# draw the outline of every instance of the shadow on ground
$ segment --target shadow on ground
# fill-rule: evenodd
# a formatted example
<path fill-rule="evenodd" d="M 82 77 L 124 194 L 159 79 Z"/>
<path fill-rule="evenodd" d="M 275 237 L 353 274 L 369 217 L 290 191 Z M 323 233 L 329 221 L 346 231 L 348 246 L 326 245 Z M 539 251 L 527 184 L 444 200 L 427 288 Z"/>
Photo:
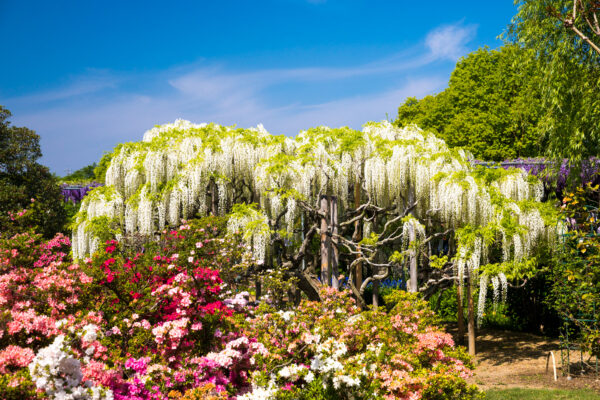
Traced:
<path fill-rule="evenodd" d="M 584 374 L 580 373 L 579 363 L 580 353 L 575 351 L 571 355 L 571 377 L 564 375 L 561 363 L 560 345 L 559 340 L 528 333 L 482 329 L 477 332 L 476 345 L 477 354 L 475 358 L 476 367 L 474 376 L 469 381 L 478 385 L 484 390 L 519 387 L 524 388 L 562 388 L 567 389 L 590 388 L 600 392 L 600 382 L 591 363 Z M 553 377 L 552 360 L 548 358 L 550 351 L 554 353 L 557 370 L 557 382 Z M 448 326 L 447 331 L 453 335 L 454 339 L 458 342 L 456 326 Z"/>

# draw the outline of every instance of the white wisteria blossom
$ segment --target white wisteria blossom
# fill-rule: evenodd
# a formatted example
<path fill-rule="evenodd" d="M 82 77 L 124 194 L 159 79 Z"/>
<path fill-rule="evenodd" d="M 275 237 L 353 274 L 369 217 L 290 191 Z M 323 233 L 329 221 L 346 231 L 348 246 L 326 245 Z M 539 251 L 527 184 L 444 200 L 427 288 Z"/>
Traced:
<path fill-rule="evenodd" d="M 505 170 L 472 166 L 469 153 L 448 147 L 443 140 L 414 126 L 399 128 L 386 121 L 366 124 L 362 131 L 345 128 L 318 127 L 302 131 L 294 138 L 269 134 L 262 126 L 246 129 L 178 120 L 173 123 L 154 127 L 145 133 L 141 142 L 118 145 L 111 155 L 106 174 L 106 186 L 94 190 L 83 200 L 73 228 L 73 254 L 78 260 L 95 251 L 100 244 L 98 232 L 107 229 L 120 235 L 139 233 L 150 236 L 169 225 L 175 226 L 183 219 L 210 212 L 219 215 L 229 215 L 229 232 L 241 232 L 259 264 L 277 253 L 271 249 L 272 234 L 284 235 L 286 247 L 300 243 L 301 216 L 307 204 L 317 204 L 321 195 L 335 196 L 339 201 L 339 214 L 343 215 L 351 197 L 380 209 L 401 211 L 410 207 L 413 220 L 403 221 L 402 242 L 406 251 L 409 241 L 425 239 L 432 228 L 423 221 L 437 220 L 446 229 L 458 229 L 462 227 L 495 227 L 495 242 L 501 244 L 503 262 L 527 260 L 541 244 L 554 241 L 561 226 L 549 221 L 540 208 L 543 187 L 540 181 L 517 169 Z M 479 266 L 488 263 L 488 242 L 472 238 L 456 244 L 455 268 L 461 285 L 466 272 L 478 277 Z M 359 222 L 363 227 L 362 235 L 367 238 L 378 229 L 371 219 L 364 218 Z"/>

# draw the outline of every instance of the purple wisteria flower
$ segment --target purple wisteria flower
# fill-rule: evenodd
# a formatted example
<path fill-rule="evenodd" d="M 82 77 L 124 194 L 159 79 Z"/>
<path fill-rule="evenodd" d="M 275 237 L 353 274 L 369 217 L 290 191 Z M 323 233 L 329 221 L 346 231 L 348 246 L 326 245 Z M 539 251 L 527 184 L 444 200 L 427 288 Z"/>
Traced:
<path fill-rule="evenodd" d="M 482 160 L 472 160 L 472 164 L 492 167 L 499 166 L 505 169 L 514 168 L 519 168 L 541 179 L 547 194 L 553 190 L 558 198 L 562 198 L 563 192 L 567 186 L 570 176 L 574 170 L 573 167 L 566 158 L 561 163 L 560 168 L 555 168 L 555 161 L 550 160 L 543 158 L 530 158 L 509 160 L 498 163 L 481 161 Z M 600 184 L 600 159 L 596 158 L 591 158 L 582 164 L 579 172 L 580 184 L 585 185 L 589 183 L 593 185 Z"/>
<path fill-rule="evenodd" d="M 84 185 L 79 185 L 61 184 L 61 191 L 65 202 L 69 202 L 78 203 L 93 189 L 97 187 L 102 186 L 102 184 L 96 182 L 92 182 Z"/>

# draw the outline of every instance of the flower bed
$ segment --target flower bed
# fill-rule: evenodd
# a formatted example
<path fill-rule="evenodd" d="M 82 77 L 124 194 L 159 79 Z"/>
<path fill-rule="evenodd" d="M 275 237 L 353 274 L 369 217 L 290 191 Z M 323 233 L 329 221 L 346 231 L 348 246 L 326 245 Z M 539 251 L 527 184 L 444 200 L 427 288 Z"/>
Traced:
<path fill-rule="evenodd" d="M 235 282 L 237 264 L 247 262 L 246 248 L 235 240 L 222 238 L 219 221 L 208 219 L 186 223 L 177 229 L 163 232 L 161 239 L 138 248 L 111 240 L 101 245 L 99 251 L 79 265 L 69 259 L 69 239 L 61 235 L 44 242 L 39 235 L 24 234 L 0 241 L 0 303 L 4 310 L 0 317 L 0 397 L 7 399 L 240 399 L 352 399 L 370 398 L 393 399 L 452 399 L 478 397 L 478 391 L 464 382 L 470 367 L 464 352 L 455 348 L 450 337 L 435 327 L 433 314 L 422 301 L 397 291 L 387 298 L 388 310 L 361 312 L 348 293 L 327 290 L 322 303 L 304 301 L 296 308 L 281 309 L 272 304 L 251 305 L 246 292 L 231 293 L 220 276 Z"/>

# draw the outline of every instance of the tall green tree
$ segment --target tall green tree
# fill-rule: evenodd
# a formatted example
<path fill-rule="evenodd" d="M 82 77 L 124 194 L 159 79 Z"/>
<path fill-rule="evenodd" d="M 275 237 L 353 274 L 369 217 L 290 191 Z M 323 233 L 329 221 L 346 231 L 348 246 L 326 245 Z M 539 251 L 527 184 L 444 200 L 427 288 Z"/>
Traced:
<path fill-rule="evenodd" d="M 541 80 L 539 84 L 543 111 L 540 117 L 540 131 L 548 142 L 548 154 L 558 159 L 569 158 L 572 167 L 573 176 L 576 176 L 582 161 L 600 153 L 600 53 L 596 50 L 600 32 L 597 13 L 600 6 L 596 0 L 515 0 L 518 10 L 506 34 L 507 41 L 533 51 L 539 59 Z"/>
<path fill-rule="evenodd" d="M 540 152 L 539 134 L 537 128 L 541 111 L 538 84 L 539 77 L 536 59 L 533 52 L 514 45 L 506 45 L 497 50 L 483 48 L 469 54 L 458 62 L 451 76 L 447 89 L 434 96 L 427 96 L 420 100 L 409 98 L 399 108 L 396 124 L 403 126 L 415 123 L 422 128 L 434 131 L 451 146 L 460 146 L 472 152 L 475 158 L 498 161 L 520 157 L 538 156 Z"/>
<path fill-rule="evenodd" d="M 47 168 L 36 161 L 42 156 L 39 143 L 39 137 L 34 131 L 24 127 L 14 127 L 9 121 L 11 113 L 0 105 L 0 235 L 9 235 L 19 229 L 31 227 L 49 237 L 62 230 L 66 220 L 61 193 L 56 179 Z M 12 219 L 18 216 L 18 211 L 27 210 L 23 223 L 28 226 L 21 226 Z"/>

